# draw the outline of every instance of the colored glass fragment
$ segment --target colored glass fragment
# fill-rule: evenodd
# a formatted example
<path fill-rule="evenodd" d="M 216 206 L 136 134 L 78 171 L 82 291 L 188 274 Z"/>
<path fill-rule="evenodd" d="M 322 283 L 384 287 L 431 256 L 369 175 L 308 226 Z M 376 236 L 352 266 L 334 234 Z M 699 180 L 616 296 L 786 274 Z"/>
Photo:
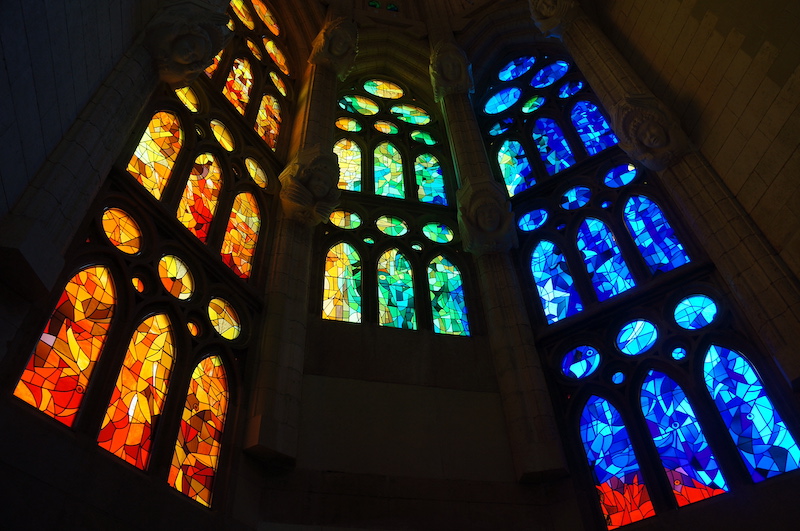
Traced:
<path fill-rule="evenodd" d="M 204 71 L 208 78 L 212 78 L 219 65 L 222 55 L 224 50 L 218 53 L 212 60 L 212 64 L 207 67 Z"/>
<path fill-rule="evenodd" d="M 343 138 L 334 143 L 333 152 L 338 157 L 340 173 L 339 177 L 338 188 L 357 192 L 361 191 L 361 149 L 355 142 L 349 139 Z"/>
<path fill-rule="evenodd" d="M 219 356 L 211 356 L 201 360 L 193 371 L 168 477 L 168 484 L 203 505 L 210 506 L 212 497 L 214 479 L 218 463 L 228 402 L 228 387 L 223 363 Z"/>
<path fill-rule="evenodd" d="M 265 94 L 262 98 L 258 113 L 256 118 L 255 129 L 259 135 L 273 151 L 275 151 L 280 128 L 281 118 L 281 108 L 279 103 L 273 95 L 269 94 Z"/>
<path fill-rule="evenodd" d="M 399 130 L 396 125 L 388 121 L 378 120 L 372 126 L 379 132 L 385 134 L 397 134 Z"/>
<path fill-rule="evenodd" d="M 563 208 L 567 210 L 573 210 L 585 206 L 591 198 L 591 192 L 589 188 L 584 186 L 577 186 L 568 190 L 563 194 L 560 205 Z"/>
<path fill-rule="evenodd" d="M 252 261 L 256 246 L 261 223 L 258 205 L 253 195 L 247 191 L 237 195 L 234 199 L 233 205 L 223 241 L 221 251 L 222 260 L 227 265 L 241 278 L 249 278 L 252 270 Z"/>
<path fill-rule="evenodd" d="M 674 312 L 674 317 L 677 324 L 683 328 L 689 330 L 695 330 L 703 328 L 713 322 L 717 313 L 717 307 L 713 299 L 704 295 L 697 294 L 682 299 L 676 306 Z"/>
<path fill-rule="evenodd" d="M 247 38 L 246 43 L 248 47 L 254 56 L 254 57 L 260 61 L 264 60 L 263 59 L 263 55 L 261 51 L 255 43 L 249 39 L 248 40 Z"/>
<path fill-rule="evenodd" d="M 393 83 L 383 80 L 373 79 L 365 82 L 364 85 L 364 89 L 371 94 L 382 98 L 391 99 L 396 99 L 401 98 L 404 94 L 403 88 Z"/>
<path fill-rule="evenodd" d="M 578 379 L 584 378 L 590 375 L 596 370 L 599 365 L 601 358 L 599 351 L 592 346 L 584 345 L 575 348 L 566 353 L 562 359 L 561 368 L 563 374 L 569 378 Z"/>
<path fill-rule="evenodd" d="M 263 40 L 266 51 L 276 65 L 284 75 L 289 75 L 288 63 L 284 54 L 274 41 L 265 37 Z"/>
<path fill-rule="evenodd" d="M 116 304 L 115 285 L 109 270 L 101 266 L 91 266 L 83 269 L 73 276 L 66 285 L 15 389 L 14 395 L 67 426 L 72 426 L 95 365 L 103 349 L 112 320 Z"/>
<path fill-rule="evenodd" d="M 582 81 L 572 80 L 574 81 L 568 81 L 563 84 L 559 90 L 558 97 L 562 99 L 566 99 L 572 96 L 582 89 L 584 85 Z"/>
<path fill-rule="evenodd" d="M 174 163 L 183 144 L 183 132 L 178 117 L 170 112 L 160 111 L 155 114 L 150 121 L 127 167 L 127 171 L 149 192 L 157 199 L 160 199 L 171 173 Z"/>
<path fill-rule="evenodd" d="M 590 276 L 598 298 L 601 302 L 621 293 L 635 286 L 635 282 L 622 256 L 612 233 L 603 222 L 595 218 L 587 218 L 582 223 L 577 234 L 577 246 L 583 257 L 586 268 Z"/>
<path fill-rule="evenodd" d="M 411 246 L 413 250 L 418 251 L 422 251 L 423 248 L 421 244 L 417 243 L 413 243 Z"/>
<path fill-rule="evenodd" d="M 375 240 L 371 237 L 367 237 L 363 238 L 363 241 L 368 244 L 371 245 L 375 243 Z"/>
<path fill-rule="evenodd" d="M 360 114 L 366 116 L 371 116 L 377 114 L 379 110 L 378 105 L 373 101 L 365 97 L 357 95 L 345 95 L 338 101 L 339 107 L 348 112 Z"/>
<path fill-rule="evenodd" d="M 276 88 L 282 96 L 287 97 L 287 90 L 286 85 L 282 78 L 274 71 L 270 71 L 269 75 L 271 80 Z"/>
<path fill-rule="evenodd" d="M 649 350 L 655 343 L 658 337 L 657 329 L 653 323 L 645 320 L 634 320 L 623 326 L 617 336 L 616 341 L 617 346 L 622 353 L 632 356 L 641 354 Z"/>
<path fill-rule="evenodd" d="M 215 138 L 224 149 L 231 152 L 235 147 L 235 142 L 230 131 L 224 123 L 216 119 L 212 119 L 210 122 L 212 132 Z"/>
<path fill-rule="evenodd" d="M 144 320 L 137 328 L 132 337 L 116 382 L 97 440 L 99 446 L 140 469 L 144 470 L 148 467 L 153 434 L 161 414 L 169 383 L 169 379 L 174 357 L 174 343 L 169 318 L 164 314 L 156 314 Z"/>
<path fill-rule="evenodd" d="M 509 194 L 511 197 L 526 190 L 536 184 L 536 180 L 524 149 L 520 142 L 513 140 L 505 140 L 498 151 L 497 158 L 500 169 Z"/>
<path fill-rule="evenodd" d="M 430 296 L 431 300 L 434 333 L 469 336 L 469 325 L 467 319 L 467 312 L 461 276 L 459 269 L 443 256 L 438 256 L 430 262 L 427 270 Z"/>
<path fill-rule="evenodd" d="M 423 153 L 416 157 L 415 162 L 415 174 L 418 194 L 418 198 L 421 202 L 446 206 L 448 204 L 444 179 L 441 167 L 437 158 L 433 155 L 429 153 Z"/>
<path fill-rule="evenodd" d="M 383 233 L 389 236 L 400 236 L 405 235 L 408 231 L 408 226 L 404 221 L 398 218 L 390 216 L 380 216 L 376 221 L 377 228 Z"/>
<path fill-rule="evenodd" d="M 597 396 L 591 396 L 583 410 L 580 420 L 580 433 L 586 455 L 594 476 L 602 510 L 609 529 L 615 529 L 621 526 L 653 516 L 655 513 L 637 461 L 629 435 L 619 412 L 610 402 Z"/>
<path fill-rule="evenodd" d="M 212 326 L 219 335 L 228 340 L 234 340 L 241 334 L 241 324 L 237 312 L 229 302 L 221 298 L 212 298 L 208 304 L 207 311 L 210 322 Z"/>
<path fill-rule="evenodd" d="M 624 381 L 625 377 L 624 373 L 620 372 L 614 372 L 616 373 L 612 374 L 611 379 L 612 383 L 616 384 L 620 384 Z"/>
<path fill-rule="evenodd" d="M 199 102 L 198 98 L 196 94 L 190 87 L 186 86 L 175 90 L 176 94 L 183 104 L 192 112 L 197 112 L 199 107 Z"/>
<path fill-rule="evenodd" d="M 537 72 L 533 77 L 530 83 L 531 86 L 535 88 L 543 88 L 551 85 L 563 77 L 569 69 L 569 65 L 567 62 L 559 60 L 544 67 Z"/>
<path fill-rule="evenodd" d="M 358 121 L 354 119 L 345 117 L 340 117 L 342 118 L 337 119 L 335 123 L 336 127 L 344 131 L 353 132 L 357 132 L 361 131 L 362 127 Z"/>
<path fill-rule="evenodd" d="M 688 354 L 687 350 L 683 347 L 678 347 L 674 348 L 671 354 L 672 358 L 678 361 L 682 360 L 686 358 Z"/>
<path fill-rule="evenodd" d="M 561 129 L 555 121 L 549 118 L 540 118 L 536 120 L 532 133 L 533 140 L 537 147 L 541 158 L 545 165 L 548 174 L 553 175 L 575 164 L 575 159 L 565 137 Z"/>
<path fill-rule="evenodd" d="M 548 215 L 547 211 L 543 209 L 538 209 L 529 212 L 521 216 L 518 221 L 518 227 L 524 231 L 532 231 L 542 226 L 547 221 Z"/>
<path fill-rule="evenodd" d="M 193 337 L 197 337 L 200 333 L 200 329 L 197 323 L 193 321 L 188 321 L 187 324 L 187 328 L 189 332 Z"/>
<path fill-rule="evenodd" d="M 601 203 L 601 207 L 607 209 L 611 207 L 612 203 L 611 201 L 604 201 Z"/>
<path fill-rule="evenodd" d="M 635 165 L 631 163 L 616 166 L 608 171 L 604 177 L 604 181 L 605 185 L 614 188 L 618 188 L 627 185 L 635 179 L 637 175 L 637 171 Z"/>
<path fill-rule="evenodd" d="M 502 134 L 508 131 L 514 124 L 515 120 L 511 117 L 506 117 L 499 122 L 493 125 L 488 131 L 489 135 L 493 136 L 497 136 Z"/>
<path fill-rule="evenodd" d="M 547 322 L 551 324 L 582 311 L 582 304 L 565 258 L 558 247 L 550 241 L 542 240 L 533 251 L 531 257 L 531 269 Z"/>
<path fill-rule="evenodd" d="M 374 169 L 375 191 L 376 195 L 382 195 L 387 197 L 404 198 L 403 161 L 400 153 L 392 143 L 384 142 L 375 147 L 374 158 Z"/>
<path fill-rule="evenodd" d="M 524 56 L 512 60 L 501 69 L 498 74 L 498 78 L 502 81 L 509 81 L 517 78 L 527 73 L 534 64 L 536 60 L 535 57 L 529 56 Z"/>
<path fill-rule="evenodd" d="M 214 156 L 209 153 L 203 153 L 197 157 L 194 163 L 177 210 L 177 219 L 194 235 L 202 242 L 206 242 L 212 221 L 217 207 L 219 195 L 222 187 L 222 179 L 220 167 Z"/>
<path fill-rule="evenodd" d="M 391 106 L 390 113 L 400 120 L 413 125 L 427 125 L 431 120 L 430 115 L 420 107 L 406 104 Z"/>
<path fill-rule="evenodd" d="M 571 115 L 572 122 L 586 149 L 587 153 L 591 156 L 618 143 L 618 139 L 611 130 L 609 124 L 596 105 L 587 101 L 579 101 L 574 105 Z"/>
<path fill-rule="evenodd" d="M 645 196 L 635 195 L 628 199 L 625 206 L 624 213 L 625 223 L 639 250 L 652 273 L 669 271 L 689 262 L 690 260 L 682 245 L 658 205 Z"/>
<path fill-rule="evenodd" d="M 261 0 L 252 0 L 252 3 L 257 15 L 272 33 L 276 36 L 280 34 L 280 29 L 273 15 Z"/>
<path fill-rule="evenodd" d="M 268 183 L 266 173 L 258 162 L 254 158 L 247 157 L 244 162 L 249 175 L 258 186 L 265 189 Z"/>
<path fill-rule="evenodd" d="M 339 210 L 332 212 L 329 219 L 336 226 L 343 229 L 355 229 L 361 226 L 362 221 L 358 213 Z"/>
<path fill-rule="evenodd" d="M 528 114 L 536 111 L 545 103 L 546 99 L 541 96 L 534 96 L 524 103 L 522 107 L 522 112 Z"/>
<path fill-rule="evenodd" d="M 404 255 L 396 249 L 389 249 L 381 255 L 377 263 L 378 287 L 378 320 L 380 325 L 399 328 L 416 329 L 416 322 L 413 285 L 413 279 L 411 265 Z"/>
<path fill-rule="evenodd" d="M 244 115 L 247 104 L 249 102 L 250 94 L 253 84 L 253 77 L 250 63 L 247 59 L 237 58 L 234 62 L 222 91 L 224 95 L 228 100 L 240 114 Z"/>
<path fill-rule="evenodd" d="M 135 290 L 140 293 L 144 292 L 145 288 L 145 285 L 141 278 L 137 277 L 131 277 L 131 282 Z"/>
<path fill-rule="evenodd" d="M 447 243 L 453 240 L 454 236 L 454 232 L 451 228 L 444 224 L 436 222 L 431 222 L 424 225 L 422 229 L 423 234 L 429 239 L 435 243 Z"/>
<path fill-rule="evenodd" d="M 103 212 L 102 219 L 102 224 L 104 232 L 112 244 L 118 249 L 124 253 L 129 254 L 134 254 L 139 252 L 141 248 L 141 230 L 136 222 L 128 213 L 121 209 L 117 208 L 108 208 Z"/>
<path fill-rule="evenodd" d="M 430 134 L 424 131 L 417 130 L 413 130 L 410 134 L 411 139 L 429 146 L 437 144 L 437 142 Z"/>
<path fill-rule="evenodd" d="M 340 242 L 329 249 L 326 258 L 323 285 L 322 317 L 326 319 L 357 323 L 361 323 L 361 302 L 362 292 L 361 261 L 358 252 L 348 243 Z"/>
<path fill-rule="evenodd" d="M 187 300 L 192 296 L 194 289 L 194 278 L 186 263 L 175 255 L 165 255 L 159 260 L 158 270 L 159 276 L 164 287 L 169 294 L 181 300 Z"/>
<path fill-rule="evenodd" d="M 508 109 L 518 101 L 522 93 L 520 89 L 516 87 L 510 87 L 501 90 L 490 97 L 484 105 L 484 111 L 488 114 L 498 114 Z"/>
<path fill-rule="evenodd" d="M 247 6 L 243 0 L 232 0 L 230 4 L 235 14 L 239 19 L 247 28 L 251 30 L 255 27 L 253 18 Z"/>

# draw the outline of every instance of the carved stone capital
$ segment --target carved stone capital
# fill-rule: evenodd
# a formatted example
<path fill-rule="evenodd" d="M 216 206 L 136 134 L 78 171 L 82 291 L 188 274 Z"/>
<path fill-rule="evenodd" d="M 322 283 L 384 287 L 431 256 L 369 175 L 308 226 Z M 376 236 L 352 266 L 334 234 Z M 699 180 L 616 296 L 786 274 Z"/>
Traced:
<path fill-rule="evenodd" d="M 345 79 L 353 67 L 358 50 L 357 46 L 358 36 L 356 23 L 341 17 L 328 22 L 313 41 L 313 49 L 308 62 L 316 65 L 331 68 L 337 75 L 341 82 Z"/>
<path fill-rule="evenodd" d="M 581 12 L 580 5 L 574 0 L 529 0 L 530 12 L 536 26 L 545 36 L 553 36 L 560 37 L 563 33 L 568 28 L 572 21 L 576 19 Z"/>
<path fill-rule="evenodd" d="M 327 221 L 331 213 L 338 203 L 340 196 L 340 191 L 337 187 L 339 176 L 339 169 L 337 157 L 332 153 L 322 152 L 318 145 L 301 151 L 279 176 L 282 187 L 280 194 L 280 199 L 285 215 L 291 219 L 303 222 L 309 226 L 313 226 L 321 222 Z"/>
<path fill-rule="evenodd" d="M 430 59 L 429 70 L 434 93 L 435 101 L 439 102 L 445 95 L 457 93 L 465 94 L 473 92 L 473 84 L 471 68 L 465 53 L 453 43 L 445 41 L 440 41 L 433 50 Z"/>
<path fill-rule="evenodd" d="M 484 181 L 473 185 L 468 183 L 462 187 L 458 194 L 459 208 L 458 219 L 465 250 L 477 255 L 506 252 L 513 247 L 517 247 L 518 242 L 511 205 L 502 186 L 494 181 Z"/>
<path fill-rule="evenodd" d="M 664 170 L 677 162 L 691 150 L 691 143 L 683 131 L 676 116 L 652 94 L 630 94 L 617 104 L 613 111 L 614 129 L 620 140 L 619 146 L 633 159 L 640 162 L 649 169 L 656 171 Z"/>
<path fill-rule="evenodd" d="M 230 40 L 232 33 L 226 26 L 229 18 L 225 11 L 228 3 L 210 0 L 184 0 L 167 4 L 154 18 L 146 30 L 145 45 L 152 55 L 161 80 L 167 83 L 173 88 L 179 88 L 190 84 L 212 63 L 215 56 Z"/>

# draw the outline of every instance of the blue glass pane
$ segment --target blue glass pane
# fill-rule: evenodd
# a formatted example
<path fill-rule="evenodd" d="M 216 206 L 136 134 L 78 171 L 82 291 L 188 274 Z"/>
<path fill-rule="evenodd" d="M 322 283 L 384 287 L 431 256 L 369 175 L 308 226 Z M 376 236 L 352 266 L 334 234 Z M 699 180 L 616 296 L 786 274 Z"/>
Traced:
<path fill-rule="evenodd" d="M 603 512 L 609 529 L 614 528 L 655 515 L 652 504 L 642 477 L 629 435 L 618 410 L 605 399 L 595 396 L 590 396 L 582 412 L 580 420 L 580 435 L 589 464 L 593 472 Z"/>
<path fill-rule="evenodd" d="M 584 186 L 577 186 L 579 187 L 574 187 L 565 192 L 561 200 L 560 206 L 567 210 L 573 210 L 586 205 L 591 198 L 591 192 L 589 188 Z"/>
<path fill-rule="evenodd" d="M 433 204 L 444 205 L 448 205 L 444 180 L 441 167 L 438 160 L 434 155 L 428 153 L 424 153 L 415 158 L 415 174 L 418 190 L 418 197 L 421 202 Z"/>
<path fill-rule="evenodd" d="M 561 366 L 563 374 L 568 377 L 576 379 L 580 379 L 588 376 L 596 370 L 601 360 L 600 353 L 593 347 L 587 345 L 585 346 L 580 346 L 570 351 L 563 357 Z"/>
<path fill-rule="evenodd" d="M 643 382 L 640 397 L 642 411 L 679 506 L 684 506 L 722 493 L 728 490 L 716 460 L 705 438 L 700 425 L 686 396 L 681 387 L 665 374 L 651 370 Z"/>
<path fill-rule="evenodd" d="M 564 256 L 555 244 L 543 239 L 532 252 L 531 268 L 547 321 L 551 324 L 581 311 L 582 305 Z"/>
<path fill-rule="evenodd" d="M 507 132 L 514 123 L 514 118 L 508 117 L 493 125 L 488 132 L 491 136 L 496 136 Z"/>
<path fill-rule="evenodd" d="M 625 377 L 623 373 L 621 372 L 615 372 L 611 377 L 612 383 L 616 384 L 620 384 L 624 381 Z"/>
<path fill-rule="evenodd" d="M 514 87 L 504 89 L 490 97 L 486 103 L 484 109 L 487 114 L 496 114 L 506 110 L 517 102 L 521 95 L 521 89 Z"/>
<path fill-rule="evenodd" d="M 674 348 L 671 354 L 672 358 L 678 361 L 685 359 L 688 353 L 686 349 L 682 347 L 677 347 L 675 348 Z"/>
<path fill-rule="evenodd" d="M 604 178 L 605 185 L 615 189 L 626 185 L 633 181 L 636 177 L 637 171 L 633 163 L 618 165 L 607 172 Z"/>
<path fill-rule="evenodd" d="M 589 155 L 593 155 L 601 151 L 618 143 L 618 139 L 613 133 L 608 123 L 595 104 L 585 101 L 579 101 L 573 108 L 571 117 L 572 122 L 584 145 Z"/>
<path fill-rule="evenodd" d="M 441 255 L 432 260 L 428 268 L 428 277 L 433 320 L 433 332 L 446 334 L 468 336 L 469 328 L 464 293 L 460 272 L 456 266 Z"/>
<path fill-rule="evenodd" d="M 535 88 L 543 88 L 551 85 L 557 81 L 566 74 L 569 68 L 569 64 L 564 61 L 558 61 L 546 66 L 537 72 L 532 79 L 530 84 Z"/>
<path fill-rule="evenodd" d="M 519 228 L 524 231 L 532 231 L 542 226 L 546 222 L 548 215 L 547 210 L 539 209 L 527 213 L 520 217 L 518 224 Z"/>
<path fill-rule="evenodd" d="M 524 149 L 520 143 L 514 140 L 506 140 L 499 149 L 497 157 L 499 166 L 510 197 L 514 195 L 528 189 L 536 183 L 532 170 Z"/>
<path fill-rule="evenodd" d="M 529 71 L 535 62 L 535 58 L 528 56 L 518 58 L 511 61 L 498 73 L 498 78 L 502 81 L 509 81 L 517 78 Z"/>
<path fill-rule="evenodd" d="M 583 88 L 583 81 L 568 81 L 562 85 L 559 91 L 558 97 L 564 99 L 568 98 L 575 94 Z"/>
<path fill-rule="evenodd" d="M 800 467 L 800 449 L 767 395 L 759 378 L 750 363 L 740 354 L 732 350 L 711 344 L 704 361 L 704 376 L 707 388 L 721 414 L 722 418 L 754 481 L 760 481 Z"/>
<path fill-rule="evenodd" d="M 580 226 L 577 236 L 577 246 L 582 255 L 598 297 L 598 301 L 604 301 L 635 286 L 635 282 L 623 258 L 611 232 L 603 222 L 594 218 L 587 218 Z"/>
<path fill-rule="evenodd" d="M 541 158 L 545 165 L 548 174 L 552 175 L 574 164 L 575 160 L 571 150 L 561 129 L 554 120 L 547 118 L 541 118 L 536 120 L 533 130 L 532 135 L 533 140 L 537 147 Z"/>
<path fill-rule="evenodd" d="M 415 310 L 412 271 L 411 265 L 404 255 L 396 249 L 390 249 L 381 256 L 377 264 L 378 288 L 378 316 L 380 325 L 399 328 L 416 329 Z"/>
<path fill-rule="evenodd" d="M 652 273 L 669 271 L 689 262 L 689 258 L 670 225 L 667 221 L 658 205 L 645 196 L 631 196 L 627 202 L 624 211 L 626 225 L 639 250 Z"/>
<path fill-rule="evenodd" d="M 658 335 L 657 330 L 654 324 L 645 320 L 635 320 L 623 326 L 618 335 L 616 340 L 617 346 L 623 354 L 632 355 L 636 355 L 644 353 L 648 350 L 655 344 Z"/>
<path fill-rule="evenodd" d="M 702 328 L 713 322 L 717 313 L 717 307 L 714 301 L 710 297 L 703 295 L 692 295 L 682 300 L 677 304 L 674 313 L 675 322 L 684 329 L 693 330 Z"/>

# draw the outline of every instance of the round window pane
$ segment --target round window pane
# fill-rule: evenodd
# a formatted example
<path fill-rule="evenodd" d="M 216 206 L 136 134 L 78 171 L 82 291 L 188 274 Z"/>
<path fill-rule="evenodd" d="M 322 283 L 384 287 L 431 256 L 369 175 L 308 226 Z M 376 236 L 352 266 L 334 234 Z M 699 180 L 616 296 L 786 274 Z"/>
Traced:
<path fill-rule="evenodd" d="M 535 58 L 530 56 L 525 56 L 512 60 L 498 72 L 498 78 L 502 81 L 509 81 L 517 78 L 528 72 L 535 63 Z"/>
<path fill-rule="evenodd" d="M 682 300 L 677 304 L 674 313 L 675 322 L 684 329 L 693 330 L 702 328 L 713 322 L 718 311 L 715 302 L 708 296 L 699 294 L 692 295 Z"/>
<path fill-rule="evenodd" d="M 626 185 L 633 181 L 636 177 L 636 167 L 631 163 L 615 166 L 605 174 L 604 181 L 605 185 L 612 188 L 618 188 Z"/>
<path fill-rule="evenodd" d="M 435 243 L 447 243 L 453 240 L 454 234 L 452 230 L 445 224 L 435 222 L 431 222 L 423 226 L 422 230 L 424 235 L 429 239 Z"/>
<path fill-rule="evenodd" d="M 548 215 L 547 210 L 539 209 L 527 213 L 520 217 L 518 224 L 519 228 L 524 231 L 532 231 L 542 226 L 546 222 Z"/>
<path fill-rule="evenodd" d="M 405 235 L 408 231 L 408 226 L 404 221 L 398 218 L 389 216 L 381 216 L 376 221 L 376 226 L 380 231 L 389 236 L 400 236 Z"/>
<path fill-rule="evenodd" d="M 519 99 L 521 95 L 521 90 L 516 87 L 510 87 L 502 90 L 490 97 L 484 107 L 485 112 L 489 114 L 496 114 L 505 111 L 516 103 Z"/>
<path fill-rule="evenodd" d="M 617 337 L 617 346 L 621 352 L 627 355 L 638 355 L 647 351 L 655 344 L 658 335 L 657 330 L 654 324 L 645 320 L 635 320 L 623 326 Z"/>
<path fill-rule="evenodd" d="M 585 378 L 594 372 L 600 364 L 600 353 L 593 347 L 587 345 L 585 346 L 580 346 L 568 352 L 562 359 L 562 372 L 565 376 L 576 379 Z"/>
<path fill-rule="evenodd" d="M 591 198 L 591 190 L 587 187 L 579 186 L 570 189 L 562 195 L 561 207 L 567 210 L 573 210 L 585 206 Z"/>

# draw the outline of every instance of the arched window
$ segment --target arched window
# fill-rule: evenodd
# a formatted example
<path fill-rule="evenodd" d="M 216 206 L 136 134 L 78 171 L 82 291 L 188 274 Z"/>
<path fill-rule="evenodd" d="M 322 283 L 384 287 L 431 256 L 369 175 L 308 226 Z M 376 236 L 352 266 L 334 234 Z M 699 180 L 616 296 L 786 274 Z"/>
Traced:
<path fill-rule="evenodd" d="M 635 286 L 635 282 L 622 256 L 612 233 L 603 222 L 595 218 L 586 218 L 580 225 L 577 235 L 577 248 L 581 253 L 586 267 L 599 300 L 602 301 L 619 294 Z"/>
<path fill-rule="evenodd" d="M 396 249 L 391 249 L 382 254 L 377 263 L 378 293 L 378 321 L 380 325 L 401 328 L 416 329 L 416 318 L 412 268 L 406 257 Z"/>
<path fill-rule="evenodd" d="M 605 149 L 613 146 L 617 144 L 618 140 L 611 130 L 609 124 L 596 105 L 588 101 L 579 101 L 574 106 L 571 113 L 571 121 L 583 144 L 589 156 L 594 155 Z"/>
<path fill-rule="evenodd" d="M 150 120 L 128 165 L 128 172 L 148 191 L 159 200 L 170 177 L 173 166 L 183 144 L 183 132 L 178 117 L 173 113 L 165 111 L 158 111 Z"/>
<path fill-rule="evenodd" d="M 689 262 L 689 257 L 657 204 L 644 195 L 634 195 L 626 202 L 624 212 L 625 223 L 640 252 L 652 273 L 659 271 L 666 272 Z"/>
<path fill-rule="evenodd" d="M 340 242 L 330 248 L 326 257 L 323 294 L 323 318 L 356 323 L 361 322 L 362 307 L 361 302 L 362 294 L 361 261 L 359 254 L 350 244 Z"/>
<path fill-rule="evenodd" d="M 440 255 L 434 258 L 428 266 L 428 281 L 432 309 L 434 332 L 458 335 L 469 335 L 469 327 L 460 270 L 444 257 Z"/>
<path fill-rule="evenodd" d="M 221 170 L 217 161 L 211 153 L 205 153 L 198 156 L 195 161 L 188 179 L 178 207 L 177 216 L 180 222 L 202 242 L 206 242 L 212 220 L 218 204 L 218 199 L 222 186 Z"/>
<path fill-rule="evenodd" d="M 573 279 L 569 272 L 565 258 L 559 249 L 550 241 L 541 240 L 531 254 L 531 270 L 543 308 L 548 323 L 553 323 L 581 311 L 582 307 L 580 297 L 575 288 Z"/>

